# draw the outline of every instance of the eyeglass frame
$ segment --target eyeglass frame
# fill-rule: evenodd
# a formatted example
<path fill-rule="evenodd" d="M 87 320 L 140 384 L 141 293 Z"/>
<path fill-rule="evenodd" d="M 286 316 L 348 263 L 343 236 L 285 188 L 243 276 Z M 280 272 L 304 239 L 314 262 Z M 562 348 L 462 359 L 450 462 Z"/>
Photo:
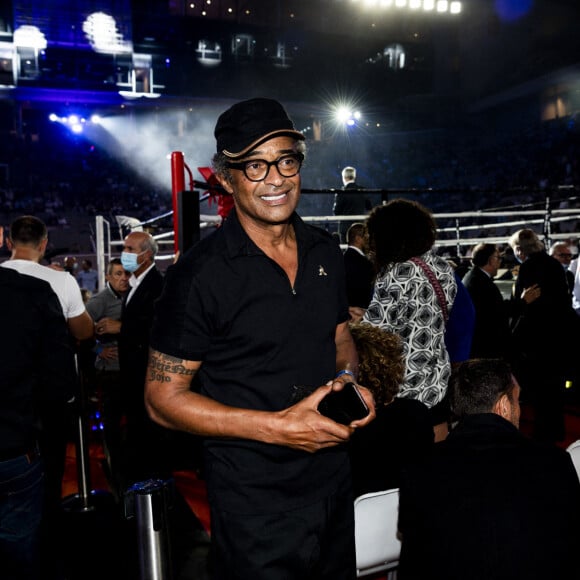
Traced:
<path fill-rule="evenodd" d="M 246 161 L 236 162 L 226 161 L 226 167 L 233 169 L 241 170 L 249 181 L 257 183 L 265 180 L 269 174 L 271 166 L 275 166 L 280 176 L 285 178 L 289 178 L 293 177 L 299 173 L 305 158 L 304 154 L 299 152 L 282 155 L 277 159 L 270 162 L 263 159 L 251 159 Z M 265 163 L 267 167 L 266 172 L 262 178 L 258 179 L 254 179 L 248 176 L 246 170 L 247 164 L 256 163 L 257 162 Z M 284 159 L 289 157 L 294 158 L 298 161 L 298 168 L 296 172 L 290 175 L 284 175 L 279 169 L 278 164 Z"/>

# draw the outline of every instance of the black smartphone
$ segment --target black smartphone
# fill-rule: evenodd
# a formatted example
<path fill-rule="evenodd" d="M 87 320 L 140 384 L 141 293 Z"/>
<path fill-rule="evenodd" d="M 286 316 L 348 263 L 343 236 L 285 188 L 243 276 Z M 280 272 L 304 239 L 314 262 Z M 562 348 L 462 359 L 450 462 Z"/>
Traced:
<path fill-rule="evenodd" d="M 340 391 L 331 391 L 320 403 L 318 407 L 319 412 L 324 415 L 339 423 L 348 425 L 353 421 L 361 419 L 365 417 L 369 414 L 369 410 L 355 383 L 350 382 L 345 384 Z"/>

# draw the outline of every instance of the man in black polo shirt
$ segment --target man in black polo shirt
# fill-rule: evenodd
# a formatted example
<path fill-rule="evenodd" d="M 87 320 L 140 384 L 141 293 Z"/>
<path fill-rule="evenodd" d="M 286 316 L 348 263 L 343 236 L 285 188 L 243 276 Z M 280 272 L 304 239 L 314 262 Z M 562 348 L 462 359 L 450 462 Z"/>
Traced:
<path fill-rule="evenodd" d="M 375 416 L 371 394 L 360 388 L 371 412 L 365 419 L 342 426 L 317 412 L 318 403 L 332 390 L 340 390 L 345 382 L 356 380 L 358 360 L 349 329 L 342 252 L 329 234 L 304 223 L 295 212 L 300 194 L 300 169 L 304 154 L 304 136 L 296 130 L 280 103 L 267 99 L 254 99 L 234 105 L 219 117 L 215 131 L 218 146 L 213 165 L 221 185 L 233 196 L 235 207 L 222 227 L 188 251 L 167 273 L 164 291 L 158 302 L 153 330 L 145 399 L 151 417 L 163 425 L 205 437 L 205 470 L 211 511 L 213 579 L 351 579 L 355 577 L 353 506 L 346 443 L 356 428 L 366 425 Z M 296 403 L 294 386 L 311 386 L 313 393 Z M 195 392 L 189 388 L 194 375 L 200 388 Z"/>

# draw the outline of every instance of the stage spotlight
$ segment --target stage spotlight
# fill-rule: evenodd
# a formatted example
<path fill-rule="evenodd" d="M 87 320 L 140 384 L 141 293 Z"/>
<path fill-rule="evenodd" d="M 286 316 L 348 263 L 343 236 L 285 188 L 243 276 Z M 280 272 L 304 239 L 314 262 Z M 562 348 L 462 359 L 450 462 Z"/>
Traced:
<path fill-rule="evenodd" d="M 49 119 L 51 122 L 55 122 L 59 120 L 58 116 L 56 114 L 52 113 L 49 115 Z"/>
<path fill-rule="evenodd" d="M 92 114 L 90 118 L 90 122 L 94 124 L 100 124 L 101 120 L 101 118 L 99 115 L 95 114 Z"/>
<path fill-rule="evenodd" d="M 366 9 L 383 8 L 389 8 L 393 6 L 400 10 L 404 10 L 417 11 L 422 9 L 426 12 L 430 12 L 435 11 L 441 14 L 449 13 L 455 15 L 462 13 L 462 2 L 458 0 L 360 0 L 360 4 Z M 353 4 L 359 3 L 359 0 L 352 0 Z"/>
<path fill-rule="evenodd" d="M 13 36 L 13 43 L 16 47 L 31 48 L 38 50 L 43 50 L 47 48 L 47 41 L 44 34 L 38 27 L 30 25 L 22 25 L 15 29 Z"/>
<path fill-rule="evenodd" d="M 351 116 L 351 114 L 350 110 L 345 107 L 339 107 L 336 112 L 335 115 L 337 121 L 342 124 L 342 123 L 346 123 Z"/>
<path fill-rule="evenodd" d="M 354 111 L 347 107 L 341 106 L 336 109 L 335 115 L 335 119 L 339 125 L 354 126 L 362 117 L 360 111 Z"/>
<path fill-rule="evenodd" d="M 94 12 L 88 16 L 82 25 L 82 29 L 89 43 L 95 52 L 105 54 L 126 54 L 132 52 L 132 43 L 124 39 L 122 34 L 118 29 L 115 19 L 110 15 L 103 12 Z"/>

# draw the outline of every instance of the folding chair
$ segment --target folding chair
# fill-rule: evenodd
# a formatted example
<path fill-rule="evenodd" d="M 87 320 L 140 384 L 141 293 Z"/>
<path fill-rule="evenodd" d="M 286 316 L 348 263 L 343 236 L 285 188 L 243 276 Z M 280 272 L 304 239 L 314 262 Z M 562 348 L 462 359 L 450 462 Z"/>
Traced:
<path fill-rule="evenodd" d="M 397 537 L 397 529 L 399 494 L 398 488 L 365 494 L 355 499 L 355 538 L 357 569 L 357 578 L 367 576 L 384 571 L 393 571 L 388 578 L 395 578 L 401 547 L 401 543 Z"/>

